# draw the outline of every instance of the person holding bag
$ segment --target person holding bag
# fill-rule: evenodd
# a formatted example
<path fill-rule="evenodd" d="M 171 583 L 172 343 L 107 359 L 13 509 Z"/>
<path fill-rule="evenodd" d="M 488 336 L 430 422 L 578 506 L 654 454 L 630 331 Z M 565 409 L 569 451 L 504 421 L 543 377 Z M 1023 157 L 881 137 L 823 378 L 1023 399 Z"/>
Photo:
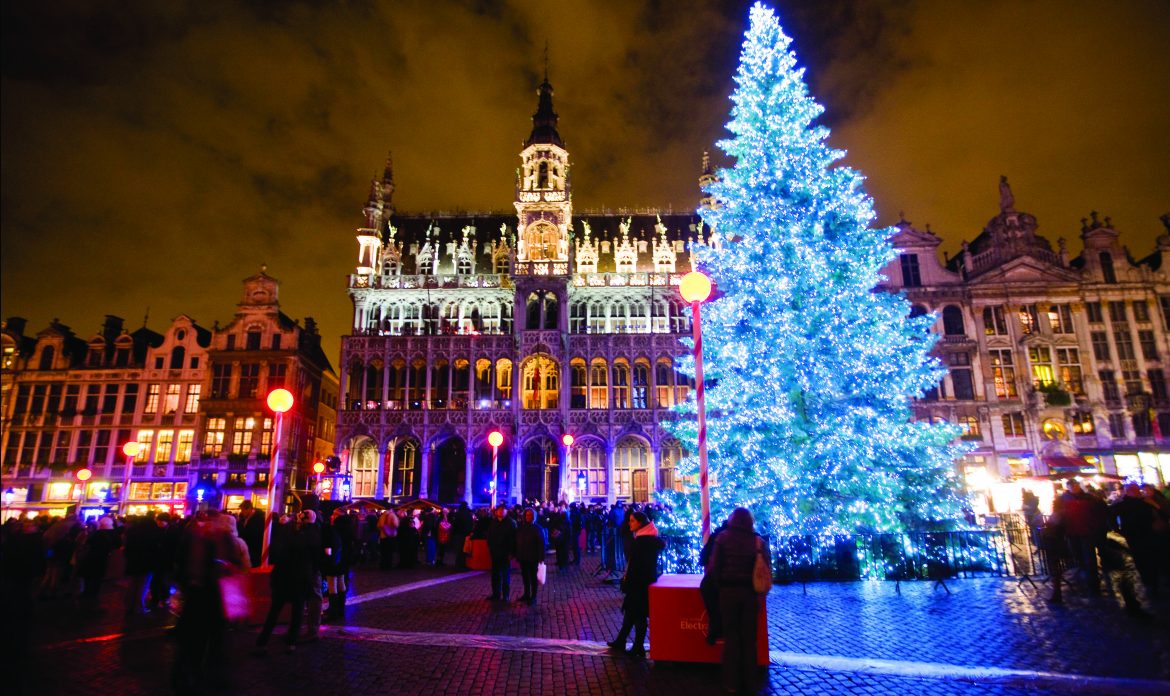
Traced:
<path fill-rule="evenodd" d="M 519 601 L 531 604 L 535 602 L 538 588 L 538 566 L 545 561 L 546 550 L 545 531 L 536 521 L 535 511 L 531 508 L 525 508 L 522 515 L 522 520 L 516 532 L 516 558 L 519 564 L 523 583 L 524 591 Z"/>
<path fill-rule="evenodd" d="M 766 594 L 771 586 L 771 561 L 769 549 L 760 536 L 755 533 L 753 516 L 747 508 L 736 508 L 732 513 L 723 532 L 716 537 L 705 571 L 705 578 L 711 578 L 718 588 L 724 640 L 722 670 L 724 690 L 729 693 L 752 690 L 758 670 L 756 662 L 759 598 L 761 594 Z"/>

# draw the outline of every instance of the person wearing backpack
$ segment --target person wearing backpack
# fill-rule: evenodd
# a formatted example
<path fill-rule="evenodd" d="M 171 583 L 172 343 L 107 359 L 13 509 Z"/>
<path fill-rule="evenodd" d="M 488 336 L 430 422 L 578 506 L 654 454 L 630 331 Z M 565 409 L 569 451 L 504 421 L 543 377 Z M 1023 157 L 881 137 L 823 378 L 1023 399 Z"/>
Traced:
<path fill-rule="evenodd" d="M 724 640 L 722 663 L 723 686 L 726 692 L 733 693 L 753 690 L 758 670 L 756 662 L 759 598 L 761 593 L 766 594 L 771 585 L 771 561 L 768 546 L 754 530 L 754 521 L 750 511 L 745 508 L 736 508 L 732 513 L 724 530 L 716 537 L 704 574 L 711 578 L 718 588 Z"/>

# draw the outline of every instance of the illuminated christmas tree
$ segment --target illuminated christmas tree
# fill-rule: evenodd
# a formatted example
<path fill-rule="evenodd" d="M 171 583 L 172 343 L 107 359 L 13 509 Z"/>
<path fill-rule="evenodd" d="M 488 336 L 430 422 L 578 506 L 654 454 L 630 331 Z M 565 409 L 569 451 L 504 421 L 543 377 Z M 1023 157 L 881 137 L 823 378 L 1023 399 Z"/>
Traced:
<path fill-rule="evenodd" d="M 714 280 L 720 295 L 702 308 L 713 526 L 739 505 L 752 509 L 763 532 L 774 535 L 889 532 L 951 520 L 960 516 L 954 462 L 963 452 L 955 426 L 912 421 L 911 400 L 938 384 L 943 369 L 929 353 L 935 338 L 928 330 L 933 317 L 910 317 L 910 304 L 900 296 L 876 290 L 882 268 L 895 257 L 888 230 L 869 227 L 875 216 L 858 172 L 836 163 L 845 154 L 826 145 L 829 129 L 813 124 L 824 109 L 810 97 L 790 44 L 771 10 L 756 4 L 743 46 L 729 128 L 733 137 L 718 144 L 736 163 L 708 188 L 717 207 L 699 211 L 705 223 L 721 234 L 723 244 L 697 247 L 698 266 Z M 665 494 L 686 526 L 697 530 L 697 496 Z M 671 427 L 681 442 L 696 442 L 694 418 L 680 418 Z M 680 464 L 684 476 L 697 473 L 695 452 Z M 679 409 L 693 417 L 694 400 Z"/>

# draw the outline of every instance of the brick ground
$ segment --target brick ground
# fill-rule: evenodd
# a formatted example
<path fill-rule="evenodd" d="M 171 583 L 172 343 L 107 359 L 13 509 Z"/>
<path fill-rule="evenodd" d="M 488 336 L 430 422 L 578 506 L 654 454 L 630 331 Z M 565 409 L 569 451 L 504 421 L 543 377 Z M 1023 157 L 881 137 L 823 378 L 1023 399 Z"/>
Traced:
<path fill-rule="evenodd" d="M 640 662 L 587 647 L 613 637 L 620 622 L 620 594 L 590 574 L 597 561 L 587 558 L 580 569 L 550 570 L 550 579 L 536 606 L 489 604 L 487 573 L 365 602 L 349 608 L 346 621 L 352 632 L 331 629 L 317 642 L 286 656 L 275 639 L 266 658 L 247 656 L 256 630 L 239 630 L 232 634 L 232 693 L 561 694 L 694 694 L 718 692 L 719 670 L 709 666 Z M 1053 609 L 1043 601 L 1044 594 L 1010 580 L 952 580 L 951 596 L 924 583 L 903 584 L 900 596 L 892 583 L 850 583 L 776 587 L 769 598 L 770 648 L 787 653 L 1024 670 L 1147 680 L 1133 684 L 1042 680 L 904 676 L 856 666 L 840 669 L 772 665 L 759 693 L 860 694 L 1170 693 L 1170 605 L 1157 606 L 1155 619 L 1143 623 L 1125 616 L 1114 603 L 1069 592 L 1065 607 Z M 37 693 L 102 694 L 164 694 L 174 645 L 164 630 L 168 616 L 122 617 L 120 584 L 111 582 L 99 614 L 77 615 L 65 601 L 39 603 L 27 634 L 34 647 L 27 664 Z M 359 570 L 355 583 L 358 594 L 449 575 L 456 570 L 423 568 L 407 571 Z M 428 636 L 426 645 L 397 643 L 377 630 Z M 541 640 L 551 651 L 519 650 L 509 640 L 522 637 Z M 557 653 L 555 641 L 587 641 L 585 654 Z M 463 644 L 478 636 L 497 637 L 495 646 L 443 645 L 444 636 Z M 512 587 L 513 598 L 522 590 L 517 576 Z"/>

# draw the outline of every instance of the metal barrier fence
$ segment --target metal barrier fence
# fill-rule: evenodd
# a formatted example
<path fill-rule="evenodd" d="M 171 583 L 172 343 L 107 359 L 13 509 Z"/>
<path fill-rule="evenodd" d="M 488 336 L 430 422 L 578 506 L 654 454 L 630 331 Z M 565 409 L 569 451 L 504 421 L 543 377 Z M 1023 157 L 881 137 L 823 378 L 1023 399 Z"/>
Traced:
<path fill-rule="evenodd" d="M 769 542 L 772 549 L 774 575 L 778 582 L 809 582 L 823 580 L 885 579 L 890 580 L 941 580 L 971 577 L 1018 577 L 1047 576 L 1047 565 L 1037 530 L 1010 519 L 995 526 L 972 530 L 891 534 L 822 536 L 788 536 Z M 660 558 L 660 572 L 700 573 L 695 540 L 686 537 L 662 535 L 667 546 Z M 605 527 L 599 539 L 600 562 L 594 574 L 609 579 L 621 576 L 626 566 L 625 545 L 618 529 Z"/>

